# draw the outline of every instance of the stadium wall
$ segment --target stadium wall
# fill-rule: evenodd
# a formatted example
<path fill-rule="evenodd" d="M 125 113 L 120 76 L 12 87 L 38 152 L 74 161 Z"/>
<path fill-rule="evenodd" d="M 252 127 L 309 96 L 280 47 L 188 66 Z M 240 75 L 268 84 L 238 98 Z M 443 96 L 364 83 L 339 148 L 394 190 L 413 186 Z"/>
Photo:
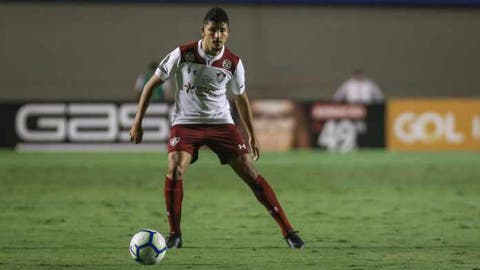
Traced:
<path fill-rule="evenodd" d="M 377 81 L 388 97 L 448 96 L 463 97 L 479 96 L 480 82 L 477 77 L 480 41 L 480 9 L 454 8 L 430 8 L 282 5 L 226 5 L 232 20 L 232 33 L 229 46 L 243 58 L 247 70 L 249 95 L 255 98 L 286 98 L 298 100 L 329 99 L 337 87 L 355 67 L 363 67 L 369 76 Z M 200 22 L 209 4 L 119 4 L 27 3 L 0 3 L 0 101 L 54 100 L 132 100 L 134 80 L 151 60 L 158 60 L 181 42 L 187 42 L 199 37 Z"/>

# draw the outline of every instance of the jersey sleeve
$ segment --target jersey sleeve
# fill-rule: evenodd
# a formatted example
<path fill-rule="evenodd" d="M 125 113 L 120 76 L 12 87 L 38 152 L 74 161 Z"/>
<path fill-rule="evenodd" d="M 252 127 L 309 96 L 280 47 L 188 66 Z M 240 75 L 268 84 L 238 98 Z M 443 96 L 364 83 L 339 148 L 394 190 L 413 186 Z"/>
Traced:
<path fill-rule="evenodd" d="M 231 79 L 227 85 L 227 90 L 233 91 L 232 92 L 236 95 L 242 95 L 245 90 L 245 72 L 243 64 L 241 60 L 239 60 L 232 78 Z"/>
<path fill-rule="evenodd" d="M 157 68 L 155 72 L 155 75 L 159 76 L 162 80 L 162 81 L 166 81 L 175 71 L 177 68 L 181 58 L 181 54 L 180 49 L 178 46 L 177 48 L 168 54 L 160 63 Z"/>

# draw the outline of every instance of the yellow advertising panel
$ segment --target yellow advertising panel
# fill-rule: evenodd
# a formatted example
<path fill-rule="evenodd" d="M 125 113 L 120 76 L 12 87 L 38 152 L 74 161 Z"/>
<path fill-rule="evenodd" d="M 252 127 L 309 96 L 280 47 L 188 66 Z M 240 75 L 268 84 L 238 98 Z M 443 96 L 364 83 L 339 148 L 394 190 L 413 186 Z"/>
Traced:
<path fill-rule="evenodd" d="M 387 117 L 387 145 L 389 149 L 394 150 L 480 150 L 480 99 L 393 99 L 388 102 Z"/>

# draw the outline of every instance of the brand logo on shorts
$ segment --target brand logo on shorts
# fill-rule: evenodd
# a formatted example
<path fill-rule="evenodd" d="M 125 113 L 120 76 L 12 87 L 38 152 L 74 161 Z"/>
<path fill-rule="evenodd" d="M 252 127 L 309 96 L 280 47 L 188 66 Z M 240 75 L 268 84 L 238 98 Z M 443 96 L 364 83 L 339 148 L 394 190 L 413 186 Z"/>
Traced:
<path fill-rule="evenodd" d="M 232 62 L 230 60 L 226 59 L 222 62 L 222 65 L 225 70 L 226 69 L 230 69 L 232 65 Z"/>
<path fill-rule="evenodd" d="M 172 147 L 178 144 L 180 140 L 180 138 L 178 137 L 172 137 L 169 141 L 169 142 Z"/>
<path fill-rule="evenodd" d="M 243 149 L 247 149 L 246 144 L 238 144 L 239 150 Z"/>

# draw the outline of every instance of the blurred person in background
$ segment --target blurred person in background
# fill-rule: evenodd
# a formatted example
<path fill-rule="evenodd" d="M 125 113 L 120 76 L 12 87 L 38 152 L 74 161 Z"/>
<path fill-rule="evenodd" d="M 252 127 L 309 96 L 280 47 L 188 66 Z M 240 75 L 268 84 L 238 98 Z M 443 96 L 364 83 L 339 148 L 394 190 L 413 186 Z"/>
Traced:
<path fill-rule="evenodd" d="M 144 86 L 155 72 L 158 66 L 158 62 L 153 61 L 149 63 L 148 68 L 146 73 L 139 74 L 135 82 L 134 90 L 137 102 L 140 99 Z M 170 89 L 170 84 L 168 79 L 164 84 L 160 84 L 155 86 L 152 94 L 151 101 L 156 102 L 171 102 L 172 100 L 169 89 Z"/>
<path fill-rule="evenodd" d="M 338 88 L 333 97 L 333 101 L 340 102 L 355 104 L 361 104 L 366 105 L 383 103 L 384 99 L 384 95 L 376 83 L 372 80 L 364 76 L 364 71 L 361 69 L 355 69 L 353 73 L 351 78 L 346 81 Z"/>

